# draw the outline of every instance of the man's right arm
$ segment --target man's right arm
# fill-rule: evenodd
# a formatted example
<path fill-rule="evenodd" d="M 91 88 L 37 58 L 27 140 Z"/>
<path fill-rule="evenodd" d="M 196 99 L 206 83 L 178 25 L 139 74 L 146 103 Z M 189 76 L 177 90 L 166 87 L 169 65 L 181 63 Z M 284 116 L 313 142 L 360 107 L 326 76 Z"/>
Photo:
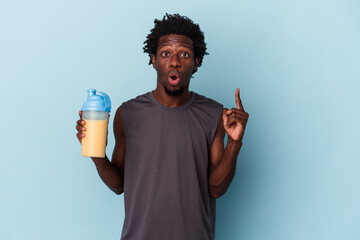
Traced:
<path fill-rule="evenodd" d="M 122 116 L 122 110 L 120 106 L 115 115 L 113 127 L 115 139 L 115 145 L 111 161 L 111 163 L 106 155 L 105 158 L 98 158 L 92 157 L 92 159 L 95 164 L 100 177 L 103 181 L 111 190 L 117 194 L 123 193 L 124 189 L 124 171 L 125 149 L 125 137 L 123 129 Z M 79 132 L 77 136 L 80 142 L 83 136 L 84 137 L 86 133 L 86 127 L 82 123 L 82 118 L 78 122 L 77 128 Z M 83 116 L 79 113 L 81 118 Z"/>

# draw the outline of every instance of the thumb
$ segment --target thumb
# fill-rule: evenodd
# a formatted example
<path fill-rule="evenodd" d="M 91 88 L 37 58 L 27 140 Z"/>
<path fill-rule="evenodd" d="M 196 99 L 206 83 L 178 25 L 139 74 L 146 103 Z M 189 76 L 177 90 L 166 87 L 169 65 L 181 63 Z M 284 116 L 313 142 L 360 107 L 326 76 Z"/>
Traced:
<path fill-rule="evenodd" d="M 228 109 L 226 108 L 224 108 L 222 112 L 222 116 L 223 124 L 227 124 L 226 123 L 228 119 L 228 113 L 227 115 Z"/>

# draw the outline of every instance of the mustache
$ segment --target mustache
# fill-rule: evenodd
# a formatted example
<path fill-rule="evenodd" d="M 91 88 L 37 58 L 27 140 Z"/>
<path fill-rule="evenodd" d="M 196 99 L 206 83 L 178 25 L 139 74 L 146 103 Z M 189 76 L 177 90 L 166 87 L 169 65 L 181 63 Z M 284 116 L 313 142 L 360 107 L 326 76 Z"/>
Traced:
<path fill-rule="evenodd" d="M 182 73 L 178 71 L 174 70 L 170 70 L 167 74 L 168 78 L 175 77 L 177 78 L 182 77 Z"/>

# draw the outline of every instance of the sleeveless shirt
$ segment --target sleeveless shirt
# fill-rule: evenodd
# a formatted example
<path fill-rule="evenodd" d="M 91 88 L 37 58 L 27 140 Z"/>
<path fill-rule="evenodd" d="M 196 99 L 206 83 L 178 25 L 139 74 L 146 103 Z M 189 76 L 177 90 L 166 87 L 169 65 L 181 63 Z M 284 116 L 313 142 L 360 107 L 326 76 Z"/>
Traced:
<path fill-rule="evenodd" d="M 125 216 L 121 239 L 126 240 L 215 240 L 215 222 L 216 200 L 210 196 L 208 188 L 209 151 L 222 113 L 222 105 L 213 100 L 193 92 L 190 100 L 183 105 L 175 108 L 162 105 L 153 96 L 152 92 L 148 92 L 122 104 L 123 126 L 126 144 L 124 170 L 124 196 Z"/>

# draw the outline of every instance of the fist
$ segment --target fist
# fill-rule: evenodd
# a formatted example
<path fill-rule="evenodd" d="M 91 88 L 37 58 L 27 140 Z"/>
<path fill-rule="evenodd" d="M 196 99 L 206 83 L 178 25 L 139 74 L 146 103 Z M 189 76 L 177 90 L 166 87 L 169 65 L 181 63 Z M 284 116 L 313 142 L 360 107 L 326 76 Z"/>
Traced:
<path fill-rule="evenodd" d="M 79 111 L 79 115 L 80 119 L 77 121 L 76 130 L 79 132 L 76 135 L 80 143 L 82 143 L 82 138 L 86 137 L 85 136 L 84 132 L 86 131 L 85 124 L 85 122 L 82 118 L 82 111 Z"/>

